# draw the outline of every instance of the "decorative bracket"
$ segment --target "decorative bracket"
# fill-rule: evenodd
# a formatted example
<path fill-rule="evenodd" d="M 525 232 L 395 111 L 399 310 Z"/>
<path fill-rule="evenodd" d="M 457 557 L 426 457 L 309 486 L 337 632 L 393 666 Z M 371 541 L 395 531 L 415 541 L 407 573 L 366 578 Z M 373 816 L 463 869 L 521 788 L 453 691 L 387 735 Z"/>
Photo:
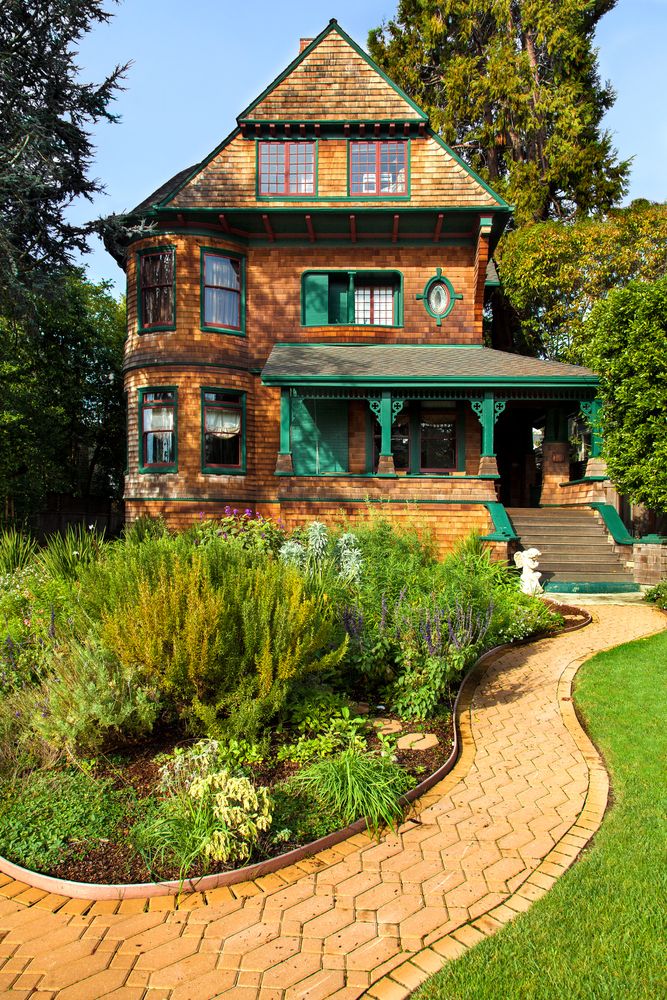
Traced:
<path fill-rule="evenodd" d="M 392 399 L 392 424 L 398 415 L 404 407 L 405 400 L 401 399 Z"/>
<path fill-rule="evenodd" d="M 368 399 L 369 405 L 372 412 L 378 421 L 381 422 L 381 399 Z"/>
<path fill-rule="evenodd" d="M 506 400 L 496 400 L 494 403 L 494 423 L 496 423 L 501 414 L 505 411 L 506 405 Z"/>

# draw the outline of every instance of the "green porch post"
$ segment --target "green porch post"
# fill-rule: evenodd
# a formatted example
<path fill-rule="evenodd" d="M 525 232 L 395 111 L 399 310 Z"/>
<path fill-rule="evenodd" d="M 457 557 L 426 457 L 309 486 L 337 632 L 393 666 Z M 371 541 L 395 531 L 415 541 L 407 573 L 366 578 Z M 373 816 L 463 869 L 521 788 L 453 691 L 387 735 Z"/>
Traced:
<path fill-rule="evenodd" d="M 280 442 L 276 465 L 276 474 L 288 475 L 293 473 L 293 465 L 291 449 L 291 396 L 289 388 L 281 388 L 280 403 Z"/>
<path fill-rule="evenodd" d="M 595 400 L 581 402 L 580 408 L 591 428 L 592 435 L 591 442 L 590 459 L 600 459 L 602 454 L 602 436 L 599 423 L 602 404 L 600 399 L 593 399 Z"/>
<path fill-rule="evenodd" d="M 391 432 L 394 413 L 392 405 L 391 391 L 383 391 L 380 398 L 369 400 L 370 408 L 380 423 L 381 433 L 381 445 L 377 473 L 383 476 L 395 476 L 395 469 L 391 446 Z"/>
<path fill-rule="evenodd" d="M 580 408 L 591 428 L 591 448 L 586 468 L 586 477 L 607 477 L 607 466 L 602 454 L 603 439 L 600 426 L 600 413 L 602 406 L 601 400 L 597 398 L 591 401 L 584 401 L 580 402 Z"/>
<path fill-rule="evenodd" d="M 494 393 L 486 390 L 482 399 L 471 399 L 471 405 L 481 424 L 482 431 L 481 454 L 478 475 L 498 476 L 498 471 L 495 448 L 494 435 L 494 429 L 497 419 L 505 409 L 507 403 L 502 400 L 496 401 Z"/>

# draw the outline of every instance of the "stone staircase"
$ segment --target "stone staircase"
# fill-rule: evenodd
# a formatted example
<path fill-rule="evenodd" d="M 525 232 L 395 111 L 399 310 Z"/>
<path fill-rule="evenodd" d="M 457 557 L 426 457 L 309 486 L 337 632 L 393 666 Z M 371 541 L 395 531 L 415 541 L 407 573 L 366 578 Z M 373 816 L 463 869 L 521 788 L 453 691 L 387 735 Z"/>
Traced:
<path fill-rule="evenodd" d="M 640 589 L 618 553 L 614 550 L 604 523 L 596 512 L 586 508 L 547 507 L 543 508 L 507 508 L 507 513 L 520 540 L 520 549 L 534 548 L 540 549 L 539 570 L 542 574 L 541 582 L 547 591 L 575 592 L 619 592 L 636 591 Z"/>

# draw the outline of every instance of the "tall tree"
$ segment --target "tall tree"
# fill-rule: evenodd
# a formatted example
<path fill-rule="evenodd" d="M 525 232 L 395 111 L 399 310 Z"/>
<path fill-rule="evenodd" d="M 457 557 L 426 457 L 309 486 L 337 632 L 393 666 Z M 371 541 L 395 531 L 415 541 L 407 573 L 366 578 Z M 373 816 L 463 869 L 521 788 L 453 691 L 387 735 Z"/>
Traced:
<path fill-rule="evenodd" d="M 100 120 L 117 121 L 109 108 L 127 66 L 118 66 L 99 84 L 82 82 L 76 59 L 79 40 L 96 24 L 107 22 L 111 15 L 103 9 L 103 0 L 3 0 L 0 16 L 0 313 L 6 317 L 27 318 L 36 295 L 42 294 L 55 272 L 71 263 L 74 252 L 87 250 L 87 237 L 96 224 L 74 226 L 67 218 L 67 209 L 78 196 L 90 199 L 103 188 L 89 173 L 93 152 L 89 128 Z"/>
<path fill-rule="evenodd" d="M 586 321 L 595 303 L 615 288 L 622 287 L 634 280 L 652 281 L 667 275 L 667 205 L 637 200 L 627 208 L 611 210 L 605 218 L 585 218 L 566 224 L 551 221 L 524 226 L 507 234 L 498 249 L 498 265 L 505 294 L 519 317 L 522 336 L 529 350 L 542 356 L 581 363 L 586 341 Z"/>
<path fill-rule="evenodd" d="M 382 68 L 428 112 L 433 128 L 515 208 L 515 222 L 570 218 L 577 213 L 603 212 L 618 202 L 626 189 L 629 163 L 619 161 L 609 133 L 600 126 L 604 113 L 614 102 L 613 90 L 600 82 L 593 39 L 599 19 L 616 5 L 614 0 L 400 0 L 395 20 L 369 33 L 369 51 Z"/>
<path fill-rule="evenodd" d="M 65 492 L 80 496 L 120 496 L 125 453 L 125 440 L 122 366 L 125 331 L 125 304 L 113 298 L 106 283 L 89 283 L 80 269 L 69 269 L 52 295 L 37 300 L 35 325 L 29 337 L 16 321 L 0 320 L 0 518 L 7 506 L 21 516 L 39 507 L 47 492 Z"/>
<path fill-rule="evenodd" d="M 600 393 L 603 401 L 602 414 L 603 448 L 611 477 L 623 495 L 654 510 L 667 512 L 667 276 L 653 282 L 632 282 L 627 287 L 616 289 L 595 305 L 585 325 L 584 359 L 600 373 Z"/>

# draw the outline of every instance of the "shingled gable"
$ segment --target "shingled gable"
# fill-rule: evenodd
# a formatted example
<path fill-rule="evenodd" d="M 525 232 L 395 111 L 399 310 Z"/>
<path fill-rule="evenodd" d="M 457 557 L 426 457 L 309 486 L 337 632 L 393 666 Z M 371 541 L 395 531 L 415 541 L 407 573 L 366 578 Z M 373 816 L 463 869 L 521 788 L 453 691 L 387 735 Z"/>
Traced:
<path fill-rule="evenodd" d="M 367 121 L 426 122 L 427 116 L 332 19 L 329 24 L 237 119 L 240 124 L 244 122 L 326 121 L 345 122 Z"/>
<path fill-rule="evenodd" d="M 332 21 L 237 119 L 239 124 L 208 157 L 171 188 L 160 204 L 171 209 L 205 208 L 213 205 L 251 208 L 258 205 L 255 161 L 242 130 L 286 122 L 333 124 L 394 122 L 399 132 L 403 127 L 418 130 L 422 140 L 412 144 L 410 204 L 415 208 L 438 207 L 473 207 L 508 210 L 509 206 L 428 126 L 426 115 L 373 61 L 343 30 L 336 21 Z M 347 153 L 345 140 L 331 139 L 320 147 L 321 185 L 316 200 L 304 195 L 302 202 L 317 201 L 321 207 L 334 207 L 339 198 L 340 187 L 346 183 Z M 331 192 L 324 190 L 327 176 L 333 185 Z M 280 198 L 272 198 L 274 207 L 281 206 Z M 352 206 L 356 199 L 352 196 L 345 199 Z M 376 199 L 376 207 L 382 207 L 382 200 Z"/>

